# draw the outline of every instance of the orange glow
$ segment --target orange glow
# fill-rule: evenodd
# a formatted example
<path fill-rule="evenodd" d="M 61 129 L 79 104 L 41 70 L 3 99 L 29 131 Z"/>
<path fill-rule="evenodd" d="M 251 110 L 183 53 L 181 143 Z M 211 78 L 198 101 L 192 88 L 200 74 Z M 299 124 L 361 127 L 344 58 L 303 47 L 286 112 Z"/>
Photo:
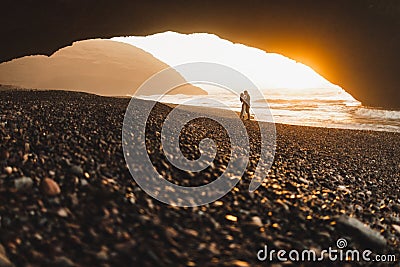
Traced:
<path fill-rule="evenodd" d="M 190 62 L 213 62 L 223 64 L 233 68 L 241 72 L 251 79 L 261 89 L 281 88 L 294 90 L 324 88 L 331 89 L 342 90 L 339 86 L 332 84 L 309 67 L 279 54 L 271 53 L 267 53 L 262 50 L 240 44 L 236 44 L 220 38 L 214 34 L 200 33 L 191 34 L 187 35 L 174 32 L 166 32 L 144 37 L 120 37 L 112 38 L 112 40 L 128 43 L 138 47 L 152 54 L 157 58 L 172 66 Z"/>

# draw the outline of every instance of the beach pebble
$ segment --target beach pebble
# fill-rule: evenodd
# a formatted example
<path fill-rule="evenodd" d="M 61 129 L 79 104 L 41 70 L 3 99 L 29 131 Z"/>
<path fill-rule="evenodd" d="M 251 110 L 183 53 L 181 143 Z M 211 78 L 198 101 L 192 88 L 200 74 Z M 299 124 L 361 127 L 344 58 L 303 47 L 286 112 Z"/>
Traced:
<path fill-rule="evenodd" d="M 6 252 L 4 246 L 0 244 L 0 255 L 6 255 Z"/>
<path fill-rule="evenodd" d="M 82 176 L 84 173 L 83 169 L 79 166 L 75 165 L 72 165 L 70 169 L 70 173 L 77 176 Z"/>
<path fill-rule="evenodd" d="M 85 186 L 89 185 L 88 181 L 85 179 L 80 179 L 80 184 L 81 186 Z"/>
<path fill-rule="evenodd" d="M 0 267 L 12 267 L 14 266 L 10 261 L 5 255 L 1 255 L 0 253 Z"/>
<path fill-rule="evenodd" d="M 6 253 L 4 248 L 0 243 L 0 267 L 12 267 L 14 266 L 11 262 L 6 255 Z"/>
<path fill-rule="evenodd" d="M 6 150 L 1 150 L 0 153 L 0 160 L 5 160 L 9 159 L 10 155 L 10 153 Z"/>
<path fill-rule="evenodd" d="M 24 149 L 27 154 L 30 150 L 30 144 L 29 143 L 25 143 Z"/>
<path fill-rule="evenodd" d="M 97 259 L 98 259 L 102 261 L 106 261 L 110 258 L 109 257 L 108 253 L 106 249 L 101 249 L 100 251 L 96 253 L 96 255 Z"/>
<path fill-rule="evenodd" d="M 136 246 L 136 242 L 134 240 L 130 240 L 123 243 L 116 244 L 114 248 L 119 252 L 120 252 L 126 255 L 129 255 L 135 247 Z"/>
<path fill-rule="evenodd" d="M 25 190 L 31 188 L 33 184 L 33 180 L 31 178 L 27 177 L 21 177 L 14 180 L 14 188 L 19 191 L 20 190 Z"/>
<path fill-rule="evenodd" d="M 352 217 L 342 216 L 338 219 L 337 223 L 342 227 L 344 232 L 358 239 L 362 242 L 364 242 L 369 245 L 376 247 L 385 247 L 387 243 L 385 238 L 378 232 L 372 229 L 357 219 Z"/>
<path fill-rule="evenodd" d="M 41 183 L 40 186 L 41 191 L 46 195 L 51 196 L 55 196 L 59 194 L 60 194 L 61 190 L 57 182 L 52 179 L 48 178 L 44 178 Z"/>
<path fill-rule="evenodd" d="M 358 192 L 357 195 L 358 197 L 364 199 L 365 197 L 365 193 L 363 192 Z"/>
<path fill-rule="evenodd" d="M 235 222 L 237 222 L 237 217 L 232 215 L 226 215 L 225 218 L 230 221 Z"/>
<path fill-rule="evenodd" d="M 400 233 L 400 226 L 398 225 L 393 224 L 392 227 L 396 230 L 399 235 Z"/>
<path fill-rule="evenodd" d="M 395 211 L 400 213 L 400 204 L 393 204 L 392 209 Z"/>
<path fill-rule="evenodd" d="M 68 217 L 68 212 L 65 208 L 61 208 L 57 211 L 57 215 L 61 217 Z"/>
<path fill-rule="evenodd" d="M 236 260 L 229 262 L 229 266 L 244 267 L 249 267 L 251 266 L 248 262 L 240 260 Z"/>
<path fill-rule="evenodd" d="M 63 256 L 61 256 L 57 257 L 54 261 L 54 263 L 56 266 L 65 267 L 72 267 L 77 265 L 72 261 L 72 260 L 67 257 Z"/>
<path fill-rule="evenodd" d="M 347 187 L 343 185 L 340 185 L 336 188 L 340 191 L 344 191 L 342 192 L 350 193 L 351 192 Z"/>
<path fill-rule="evenodd" d="M 8 166 L 7 165 L 4 169 L 5 173 L 9 175 L 13 172 L 13 171 L 12 167 Z"/>
<path fill-rule="evenodd" d="M 263 225 L 263 224 L 260 217 L 256 216 L 252 217 L 252 223 L 257 226 L 260 227 L 264 226 Z"/>

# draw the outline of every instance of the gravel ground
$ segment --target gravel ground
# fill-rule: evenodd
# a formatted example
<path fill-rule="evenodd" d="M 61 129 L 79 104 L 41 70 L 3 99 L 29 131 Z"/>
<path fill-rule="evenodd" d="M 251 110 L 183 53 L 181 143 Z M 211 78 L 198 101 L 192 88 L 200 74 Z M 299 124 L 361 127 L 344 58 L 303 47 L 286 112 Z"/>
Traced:
<path fill-rule="evenodd" d="M 258 125 L 253 121 L 245 123 L 251 143 L 250 165 L 237 186 L 221 199 L 208 205 L 194 208 L 180 208 L 164 204 L 150 197 L 137 186 L 126 167 L 121 144 L 122 121 L 129 99 L 101 97 L 83 93 L 56 91 L 1 91 L 0 99 L 0 266 L 166 266 L 255 266 L 268 264 L 257 259 L 257 252 L 266 245 L 270 249 L 312 249 L 319 256 L 322 249 L 335 248 L 338 238 L 345 238 L 348 243 L 346 249 L 372 250 L 374 254 L 394 254 L 400 260 L 400 133 L 345 130 L 281 125 L 277 124 L 277 145 L 274 163 L 263 185 L 253 193 L 248 193 L 249 175 L 254 168 L 259 150 Z M 218 143 L 218 153 L 212 168 L 208 168 L 194 178 L 168 165 L 160 149 L 159 134 L 163 120 L 172 108 L 157 103 L 148 122 L 147 133 L 147 146 L 156 169 L 173 182 L 184 185 L 206 184 L 222 173 L 229 159 L 229 141 L 225 131 L 216 122 L 206 119 L 195 120 L 182 131 L 182 151 L 189 158 L 197 158 L 200 152 L 195 149 L 203 137 L 213 138 Z M 273 259 L 275 266 L 290 264 Z M 367 265 L 366 262 L 351 262 L 346 265 Z M 324 265 L 345 265 L 325 260 Z M 295 264 L 312 265 L 309 261 Z"/>

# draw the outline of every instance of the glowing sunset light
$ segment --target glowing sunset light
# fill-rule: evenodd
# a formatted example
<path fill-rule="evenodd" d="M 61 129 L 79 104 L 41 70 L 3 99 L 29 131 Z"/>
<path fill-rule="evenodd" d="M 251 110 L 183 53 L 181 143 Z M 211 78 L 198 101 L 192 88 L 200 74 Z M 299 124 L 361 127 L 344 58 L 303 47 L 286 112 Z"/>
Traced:
<path fill-rule="evenodd" d="M 313 95 L 321 93 L 321 90 L 328 91 L 342 95 L 343 98 L 354 99 L 340 87 L 331 83 L 308 66 L 279 54 L 273 53 L 268 53 L 262 50 L 241 44 L 236 44 L 220 38 L 213 34 L 204 33 L 184 34 L 173 32 L 165 32 L 143 37 L 115 37 L 111 40 L 128 43 L 140 48 L 150 53 L 155 57 L 163 61 L 171 66 L 192 62 L 212 62 L 222 64 L 234 68 L 249 77 L 260 89 L 265 90 L 283 89 L 286 95 Z"/>

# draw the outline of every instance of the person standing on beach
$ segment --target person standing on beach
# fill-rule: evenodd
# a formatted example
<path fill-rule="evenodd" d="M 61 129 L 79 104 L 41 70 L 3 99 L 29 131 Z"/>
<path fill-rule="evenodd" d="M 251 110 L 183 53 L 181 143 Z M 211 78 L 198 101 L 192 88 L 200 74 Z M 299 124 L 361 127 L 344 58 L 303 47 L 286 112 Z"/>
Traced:
<path fill-rule="evenodd" d="M 250 120 L 250 96 L 247 90 L 245 90 L 240 96 L 240 100 L 242 103 L 242 107 L 240 115 L 241 120 L 242 119 L 244 119 L 246 112 L 248 117 L 247 120 Z"/>
<path fill-rule="evenodd" d="M 243 119 L 245 110 L 244 104 L 245 106 L 244 102 L 244 98 L 243 100 L 244 96 L 244 94 L 243 91 L 240 95 L 241 109 L 240 115 L 240 119 Z"/>

